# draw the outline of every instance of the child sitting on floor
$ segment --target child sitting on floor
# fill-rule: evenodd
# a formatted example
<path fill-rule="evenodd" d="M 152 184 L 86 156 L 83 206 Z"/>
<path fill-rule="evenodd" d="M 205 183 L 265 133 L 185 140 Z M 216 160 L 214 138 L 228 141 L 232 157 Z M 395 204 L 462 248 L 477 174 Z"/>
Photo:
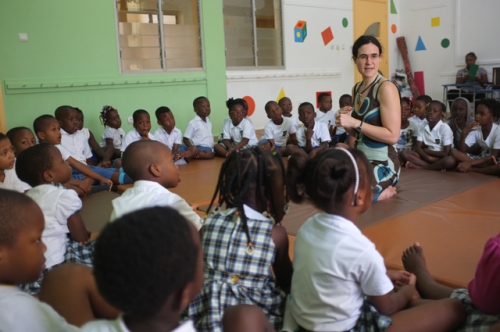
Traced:
<path fill-rule="evenodd" d="M 452 298 L 461 301 L 467 313 L 467 317 L 465 323 L 459 331 L 488 331 L 489 327 L 495 324 L 499 329 L 500 319 L 500 284 L 498 281 L 498 272 L 500 269 L 500 234 L 491 238 L 486 242 L 483 253 L 479 261 L 475 272 L 475 276 L 468 285 L 468 289 L 454 289 L 438 283 L 433 279 L 427 268 L 422 247 L 417 243 L 405 250 L 402 257 L 402 261 L 405 269 L 410 272 L 416 275 L 417 279 L 416 286 L 423 299 L 428 299 L 432 300 Z"/>
<path fill-rule="evenodd" d="M 422 301 L 415 287 L 416 277 L 403 271 L 386 271 L 383 258 L 369 239 L 362 234 L 356 223 L 359 215 L 365 212 L 371 205 L 375 181 L 370 164 L 363 152 L 355 149 L 331 148 L 310 160 L 305 154 L 293 154 L 289 161 L 287 172 L 287 193 L 294 202 L 301 203 L 307 200 L 313 203 L 321 212 L 310 218 L 300 228 L 295 241 L 291 295 L 287 298 L 284 331 L 408 331 L 450 331 L 459 327 L 464 319 L 465 314 L 460 302 L 454 299 L 447 299 L 436 301 Z"/>
<path fill-rule="evenodd" d="M 198 330 L 220 332 L 222 317 L 226 308 L 238 304 L 251 304 L 260 307 L 277 330 L 281 329 L 285 295 L 289 289 L 292 272 L 292 268 L 288 252 L 288 237 L 286 231 L 280 224 L 287 209 L 284 178 L 284 168 L 282 158 L 257 147 L 239 151 L 232 151 L 222 166 L 217 186 L 208 210 L 209 212 L 217 198 L 218 205 L 215 211 L 209 215 L 204 226 L 203 238 L 205 281 L 202 291 L 189 306 L 188 315 L 193 319 Z M 222 212 L 220 206 L 226 207 Z"/>
<path fill-rule="evenodd" d="M 127 214 L 105 227 L 96 242 L 94 274 L 99 291 L 108 302 L 122 311 L 122 315 L 114 321 L 101 320 L 88 323 L 82 327 L 82 332 L 115 331 L 152 331 L 195 332 L 192 321 L 180 321 L 180 314 L 200 291 L 203 283 L 203 255 L 199 236 L 194 227 L 173 209 L 165 207 L 154 207 Z"/>
<path fill-rule="evenodd" d="M 327 126 L 323 122 L 315 121 L 316 113 L 312 104 L 308 102 L 300 104 L 298 111 L 300 120 L 305 126 L 300 127 L 296 134 L 299 147 L 291 146 L 294 152 L 300 151 L 300 149 L 308 153 L 311 158 L 315 156 L 318 153 L 326 149 L 331 139 Z"/>
<path fill-rule="evenodd" d="M 85 184 L 92 186 L 96 182 L 110 186 L 114 185 L 113 184 L 112 180 L 106 178 L 95 172 L 87 165 L 73 158 L 65 148 L 61 144 L 62 135 L 60 129 L 60 124 L 52 115 L 42 115 L 35 119 L 33 126 L 40 143 L 47 143 L 55 145 L 60 151 L 64 160 L 68 162 L 71 167 L 79 173 L 77 175 L 73 171 L 72 178 L 68 183 L 72 186 L 67 189 L 73 189 L 80 195 L 90 193 L 93 188 L 88 188 Z"/>
<path fill-rule="evenodd" d="M 147 111 L 140 109 L 133 112 L 133 125 L 134 129 L 128 132 L 122 142 L 121 150 L 122 154 L 131 143 L 142 140 L 156 140 L 153 134 L 150 133 L 151 127 L 150 115 Z"/>
<path fill-rule="evenodd" d="M 84 116 L 83 111 L 76 107 L 73 107 L 77 112 L 78 129 L 83 133 L 87 140 L 89 146 L 93 155 L 91 159 L 91 165 L 99 165 L 103 167 L 111 167 L 112 163 L 111 164 L 112 151 L 103 149 L 97 142 L 92 132 L 88 128 L 84 128 Z"/>
<path fill-rule="evenodd" d="M 198 229 L 201 229 L 202 223 L 201 219 L 186 202 L 186 201 L 176 194 L 171 192 L 166 188 L 175 188 L 181 179 L 176 165 L 174 165 L 171 151 L 168 147 L 161 143 L 156 141 L 141 140 L 133 143 L 125 150 L 122 160 L 124 170 L 135 181 L 133 187 L 126 190 L 120 197 L 116 198 L 112 201 L 113 211 L 110 220 L 114 220 L 129 212 L 148 207 L 157 206 L 169 206 L 174 208 Z"/>
<path fill-rule="evenodd" d="M 19 153 L 20 153 L 25 149 L 32 146 L 36 145 L 37 143 L 36 139 L 33 133 L 29 128 L 25 127 L 16 127 L 10 129 L 6 134 L 10 141 L 13 147 L 16 158 Z"/>
<path fill-rule="evenodd" d="M 0 132 L 0 189 L 6 189 L 13 190 L 18 192 L 23 193 L 31 188 L 30 186 L 19 179 L 15 169 L 16 160 L 13 147 L 8 137 L 4 134 Z"/>
<path fill-rule="evenodd" d="M 184 135 L 183 142 L 188 147 L 196 147 L 199 151 L 195 158 L 198 159 L 211 159 L 215 156 L 213 151 L 214 143 L 214 138 L 212 132 L 212 125 L 208 117 L 210 114 L 210 101 L 205 97 L 197 97 L 193 102 L 194 110 L 196 114 L 195 118 L 189 122 Z"/>
<path fill-rule="evenodd" d="M 44 255 L 46 248 L 41 238 L 44 227 L 44 217 L 41 210 L 34 201 L 25 195 L 7 190 L 0 189 L 0 319 L 2 331 L 80 331 L 77 327 L 70 325 L 48 305 L 25 293 L 18 288 L 18 284 L 25 284 L 35 281 L 39 276 L 44 267 L 45 260 Z"/>
<path fill-rule="evenodd" d="M 77 115 L 77 111 L 73 108 L 69 106 L 59 106 L 55 112 L 55 118 L 59 121 L 61 134 L 61 145 L 68 153 L 71 157 L 83 164 L 88 166 L 92 170 L 104 178 L 109 179 L 116 184 L 132 183 L 131 179 L 125 174 L 114 168 L 102 167 L 90 165 L 87 163 L 92 159 L 92 154 L 89 148 L 87 137 L 82 132 L 78 130 L 79 126 Z M 78 170 L 73 170 L 73 178 L 81 180 L 83 179 L 83 174 Z"/>
<path fill-rule="evenodd" d="M 327 127 L 330 134 L 330 136 L 333 132 L 333 127 L 335 126 L 335 122 L 334 111 L 332 111 L 332 99 L 330 94 L 326 93 L 320 93 L 317 99 L 319 107 L 316 111 L 316 117 L 315 121 L 324 123 Z"/>
<path fill-rule="evenodd" d="M 347 133 L 342 126 L 336 126 L 334 121 L 333 125 L 332 136 L 332 141 L 330 145 L 334 146 L 338 143 L 344 143 L 348 140 L 350 136 Z M 335 111 L 333 114 L 334 119 L 336 119 L 336 115 L 340 110 L 341 109 L 346 106 L 352 107 L 352 99 L 351 95 L 347 94 L 343 94 L 339 99 L 339 110 Z"/>
<path fill-rule="evenodd" d="M 284 97 L 279 100 L 278 104 L 282 110 L 283 116 L 284 117 L 290 118 L 295 129 L 295 132 L 297 132 L 299 125 L 299 120 L 297 115 L 295 115 L 291 114 L 293 108 L 291 100 L 287 97 Z"/>
<path fill-rule="evenodd" d="M 415 124 L 415 127 L 419 130 L 426 124 L 427 124 L 426 114 L 426 110 L 429 105 L 432 101 L 431 97 L 427 95 L 421 95 L 416 98 L 415 99 L 413 106 L 413 116 L 409 118 L 409 121 Z M 416 133 L 417 135 L 415 136 L 418 136 L 418 132 Z"/>
<path fill-rule="evenodd" d="M 90 231 L 88 232 L 79 213 L 82 207 L 82 202 L 73 190 L 67 190 L 62 184 L 68 182 L 71 178 L 71 168 L 63 159 L 59 150 L 53 144 L 41 143 L 22 151 L 16 164 L 16 170 L 20 179 L 33 187 L 26 194 L 40 206 L 45 219 L 45 226 L 42 236 L 43 241 L 47 247 L 45 254 L 46 266 L 36 282 L 24 285 L 23 289 L 31 294 L 38 294 L 45 273 L 56 265 L 69 261 L 92 266 L 92 260 L 93 242 L 89 242 Z"/>
<path fill-rule="evenodd" d="M 171 151 L 175 162 L 179 161 L 185 158 L 188 159 L 194 158 L 200 151 L 194 146 L 188 147 L 182 144 L 182 131 L 175 126 L 175 119 L 173 114 L 169 108 L 164 106 L 162 106 L 157 109 L 155 113 L 157 120 L 157 122 L 161 127 L 156 130 L 154 134 L 155 138 L 160 142 L 166 145 Z"/>
<path fill-rule="evenodd" d="M 225 158 L 234 150 L 240 150 L 249 148 L 257 145 L 258 143 L 253 125 L 245 117 L 244 104 L 243 99 L 236 99 L 230 98 L 226 103 L 231 121 L 224 124 L 222 137 L 223 139 L 222 143 L 217 144 L 213 147 L 217 156 Z"/>
<path fill-rule="evenodd" d="M 429 105 L 426 111 L 427 123 L 420 128 L 416 144 L 413 151 L 406 150 L 401 152 L 400 157 L 408 168 L 421 168 L 440 171 L 455 168 L 455 160 L 449 155 L 453 142 L 453 135 L 449 126 L 441 120 L 446 112 L 446 106 L 440 101 L 434 100 Z"/>
<path fill-rule="evenodd" d="M 470 103 L 468 99 L 461 97 L 459 97 L 452 101 L 451 108 L 451 117 L 448 123 L 453 133 L 453 143 L 455 148 L 459 148 L 462 135 L 462 132 L 465 128 L 469 124 L 474 121 L 474 119 L 471 114 L 471 108 Z"/>
<path fill-rule="evenodd" d="M 268 101 L 265 106 L 265 110 L 268 118 L 271 119 L 266 125 L 264 129 L 264 138 L 259 142 L 259 146 L 263 149 L 272 152 L 277 151 L 282 156 L 287 156 L 291 153 L 287 147 L 287 141 L 290 140 L 294 145 L 298 145 L 295 129 L 290 118 L 282 117 L 282 111 L 278 104 L 274 101 Z"/>
<path fill-rule="evenodd" d="M 451 155 L 458 163 L 457 169 L 462 172 L 466 172 L 472 169 L 488 167 L 496 164 L 500 154 L 500 127 L 494 122 L 498 119 L 500 111 L 498 102 L 493 99 L 483 99 L 478 102 L 476 117 L 476 121 L 470 123 L 463 129 L 458 149 L 452 149 Z"/>
<path fill-rule="evenodd" d="M 122 123 L 117 109 L 107 105 L 103 107 L 99 117 L 101 121 L 105 128 L 101 138 L 100 146 L 106 150 L 113 150 L 112 159 L 115 160 L 118 158 L 121 158 L 121 150 L 122 141 L 125 137 L 125 133 L 121 126 Z M 120 167 L 120 165 L 115 165 L 115 167 Z"/>
<path fill-rule="evenodd" d="M 412 150 L 417 138 L 418 133 L 418 129 L 415 124 L 415 122 L 409 121 L 411 114 L 411 101 L 406 97 L 401 98 L 401 122 L 400 137 L 396 144 L 396 148 L 399 154 L 404 150 Z"/>

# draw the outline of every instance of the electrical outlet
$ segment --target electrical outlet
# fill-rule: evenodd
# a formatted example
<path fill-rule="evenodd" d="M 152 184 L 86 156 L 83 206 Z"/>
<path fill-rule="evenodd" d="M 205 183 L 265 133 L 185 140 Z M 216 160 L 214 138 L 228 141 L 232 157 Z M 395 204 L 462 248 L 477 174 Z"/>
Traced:
<path fill-rule="evenodd" d="M 19 40 L 22 42 L 26 42 L 28 41 L 28 37 L 27 33 L 19 33 Z"/>

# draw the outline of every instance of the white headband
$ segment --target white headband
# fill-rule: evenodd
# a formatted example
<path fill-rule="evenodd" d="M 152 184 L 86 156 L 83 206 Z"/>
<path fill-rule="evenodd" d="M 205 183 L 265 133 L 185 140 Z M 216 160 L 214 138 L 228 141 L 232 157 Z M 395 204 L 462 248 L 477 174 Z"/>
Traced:
<path fill-rule="evenodd" d="M 338 147 L 340 148 L 335 148 L 344 152 L 348 155 L 352 162 L 355 170 L 356 179 L 354 189 L 353 198 L 351 204 L 351 205 L 355 205 L 355 197 L 358 191 L 359 183 L 359 172 L 357 164 L 355 159 L 353 155 L 347 149 Z"/>

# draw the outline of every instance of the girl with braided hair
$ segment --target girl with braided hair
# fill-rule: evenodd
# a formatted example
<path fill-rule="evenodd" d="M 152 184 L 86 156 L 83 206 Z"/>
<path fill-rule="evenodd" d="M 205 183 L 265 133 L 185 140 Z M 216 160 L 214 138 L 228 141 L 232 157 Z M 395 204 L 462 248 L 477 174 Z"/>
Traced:
<path fill-rule="evenodd" d="M 285 230 L 280 223 L 287 209 L 285 190 L 285 171 L 282 158 L 260 148 L 256 147 L 241 151 L 236 149 L 229 154 L 221 169 L 217 186 L 208 212 L 218 198 L 218 205 L 214 212 L 207 217 L 203 233 L 204 267 L 205 282 L 202 291 L 190 305 L 188 312 L 198 331 L 222 331 L 221 320 L 226 308 L 239 304 L 248 304 L 258 306 L 277 330 L 281 329 L 285 295 L 289 290 L 291 281 L 292 267 L 288 252 L 288 238 Z"/>
<path fill-rule="evenodd" d="M 102 125 L 104 125 L 105 129 L 101 137 L 100 146 L 106 149 L 113 149 L 112 159 L 121 158 L 121 153 L 120 149 L 122 144 L 122 140 L 125 136 L 125 132 L 121 127 L 121 120 L 117 110 L 111 106 L 105 105 L 102 109 L 99 116 Z"/>

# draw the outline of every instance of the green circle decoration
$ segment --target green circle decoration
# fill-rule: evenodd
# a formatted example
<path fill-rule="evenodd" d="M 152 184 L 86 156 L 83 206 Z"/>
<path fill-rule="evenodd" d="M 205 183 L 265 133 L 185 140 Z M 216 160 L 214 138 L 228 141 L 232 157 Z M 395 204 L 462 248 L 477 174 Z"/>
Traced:
<path fill-rule="evenodd" d="M 342 24 L 345 29 L 348 25 L 348 19 L 347 18 L 343 18 L 342 23 Z"/>
<path fill-rule="evenodd" d="M 450 40 L 446 38 L 444 38 L 441 42 L 441 46 L 444 48 L 448 48 L 450 45 Z"/>

